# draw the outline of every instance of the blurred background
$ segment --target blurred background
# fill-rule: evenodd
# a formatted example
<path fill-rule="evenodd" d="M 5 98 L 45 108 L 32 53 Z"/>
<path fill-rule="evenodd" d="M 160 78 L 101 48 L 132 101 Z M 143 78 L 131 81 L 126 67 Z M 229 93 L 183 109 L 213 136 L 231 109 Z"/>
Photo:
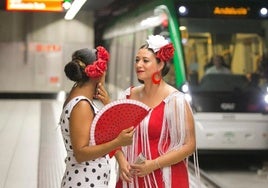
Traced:
<path fill-rule="evenodd" d="M 145 41 L 148 35 L 160 34 L 172 42 L 176 49 L 166 81 L 185 94 L 192 107 L 196 124 L 197 149 L 199 156 L 203 187 L 244 188 L 256 187 L 261 188 L 268 187 L 268 42 L 268 0 L 262 0 L 152 0 L 31 0 L 0 0 L 0 146 L 2 150 L 0 157 L 0 188 L 21 187 L 58 187 L 63 173 L 65 152 L 58 123 L 63 101 L 73 85 L 65 76 L 63 71 L 65 64 L 70 61 L 72 52 L 81 48 L 93 48 L 98 45 L 106 46 L 111 55 L 106 86 L 112 99 L 118 99 L 124 90 L 130 86 L 139 84 L 135 76 L 134 61 L 137 50 Z M 196 187 L 196 179 L 191 176 L 191 187 Z M 219 66 L 226 71 L 221 74 L 215 66 Z M 217 71 L 211 74 L 211 69 Z M 190 162 L 195 160 L 190 156 Z M 113 187 L 114 179 L 110 186 Z"/>

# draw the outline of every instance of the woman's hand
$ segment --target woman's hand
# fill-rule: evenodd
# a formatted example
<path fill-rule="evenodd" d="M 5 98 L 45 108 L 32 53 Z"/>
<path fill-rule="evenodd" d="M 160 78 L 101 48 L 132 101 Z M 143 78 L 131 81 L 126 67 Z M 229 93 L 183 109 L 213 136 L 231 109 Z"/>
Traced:
<path fill-rule="evenodd" d="M 158 167 L 155 161 L 153 160 L 145 160 L 143 163 L 139 164 L 132 164 L 130 165 L 132 174 L 137 176 L 139 177 L 143 177 L 149 174 L 158 169 Z"/>
<path fill-rule="evenodd" d="M 119 176 L 122 181 L 127 181 L 125 182 L 131 183 L 132 181 L 131 167 L 130 166 L 128 162 L 125 158 L 122 158 L 119 162 L 118 160 L 119 166 Z"/>
<path fill-rule="evenodd" d="M 97 88 L 96 86 L 96 91 L 95 98 L 100 100 L 104 105 L 108 105 L 106 104 L 110 103 L 110 98 L 107 91 L 106 90 L 103 84 L 102 83 L 98 83 Z"/>
<path fill-rule="evenodd" d="M 133 140 L 133 135 L 135 131 L 134 127 L 132 125 L 132 127 L 122 130 L 120 134 L 116 137 L 118 138 L 116 138 L 120 146 L 124 146 L 131 145 Z"/>

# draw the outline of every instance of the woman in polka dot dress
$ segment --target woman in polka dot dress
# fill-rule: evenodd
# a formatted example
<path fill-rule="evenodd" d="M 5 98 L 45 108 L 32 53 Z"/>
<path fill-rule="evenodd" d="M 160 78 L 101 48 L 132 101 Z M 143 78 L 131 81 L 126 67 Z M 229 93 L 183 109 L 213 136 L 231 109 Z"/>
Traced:
<path fill-rule="evenodd" d="M 62 179 L 61 188 L 68 188 L 81 187 L 85 188 L 96 187 L 108 187 L 110 175 L 109 153 L 116 150 L 119 147 L 128 145 L 132 143 L 132 138 L 134 131 L 132 127 L 124 130 L 112 141 L 99 145 L 90 145 L 90 126 L 95 114 L 99 111 L 93 102 L 93 98 L 99 99 L 104 105 L 109 103 L 109 97 L 103 85 L 107 68 L 107 63 L 109 59 L 109 55 L 105 48 L 100 46 L 91 50 L 86 48 L 75 51 L 72 56 L 72 60 L 66 65 L 64 70 L 67 77 L 75 83 L 71 91 L 64 104 L 60 120 L 62 134 L 67 154 L 65 161 L 66 165 L 66 169 Z"/>

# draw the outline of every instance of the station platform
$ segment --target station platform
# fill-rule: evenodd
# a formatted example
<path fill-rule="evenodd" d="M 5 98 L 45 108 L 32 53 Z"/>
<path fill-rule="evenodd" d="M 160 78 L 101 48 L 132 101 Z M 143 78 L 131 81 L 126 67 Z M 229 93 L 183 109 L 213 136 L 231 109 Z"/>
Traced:
<path fill-rule="evenodd" d="M 0 161 L 0 188 L 60 188 L 61 179 L 64 173 L 65 165 L 64 161 L 66 154 L 59 125 L 58 124 L 63 102 L 57 100 L 47 99 L 29 99 L 25 100 L 21 99 L 0 99 L 0 146 L 1 150 Z M 113 157 L 111 161 L 112 168 L 111 179 L 109 183 L 109 188 L 114 188 L 116 179 L 115 174 L 115 161 Z M 190 176 L 192 183 L 192 176 Z"/>
<path fill-rule="evenodd" d="M 3 188 L 55 188 L 60 187 L 61 178 L 64 172 L 64 159 L 66 154 L 62 140 L 60 129 L 58 125 L 58 121 L 61 110 L 62 103 L 58 101 L 44 100 L 0 100 L 0 145 L 1 149 L 0 162 L 0 187 Z"/>
<path fill-rule="evenodd" d="M 60 128 L 58 124 L 63 103 L 62 101 L 51 99 L 0 99 L 0 145 L 1 149 L 0 160 L 0 188 L 59 188 L 61 183 L 61 179 L 64 173 L 65 167 L 64 161 L 66 154 Z M 232 188 L 241 187 L 245 188 L 253 186 L 245 180 L 241 180 L 238 182 L 233 182 L 232 186 L 228 185 L 222 188 Z M 111 163 L 112 167 L 111 180 L 109 183 L 109 188 L 115 187 L 116 174 L 115 169 L 115 160 L 112 158 Z M 190 184 L 190 188 L 200 188 L 195 177 L 194 172 L 189 172 Z M 209 184 L 202 181 L 201 184 L 201 188 L 211 188 L 216 186 L 210 186 L 216 184 Z M 215 176 L 215 172 L 208 175 Z M 266 180 L 261 182 L 266 184 Z M 215 179 L 219 181 L 218 176 Z M 229 177 L 228 179 L 233 179 Z"/>

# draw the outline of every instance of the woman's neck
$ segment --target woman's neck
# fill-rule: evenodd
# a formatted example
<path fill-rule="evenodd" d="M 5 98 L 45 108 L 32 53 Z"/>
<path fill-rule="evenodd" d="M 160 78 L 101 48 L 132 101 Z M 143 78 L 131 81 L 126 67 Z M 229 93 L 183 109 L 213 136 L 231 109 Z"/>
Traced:
<path fill-rule="evenodd" d="M 165 86 L 165 82 L 163 81 L 161 81 L 160 84 L 146 84 L 145 82 L 142 93 L 146 96 L 148 97 L 155 96 L 155 94 L 159 93 Z"/>
<path fill-rule="evenodd" d="M 91 100 L 93 100 L 94 95 L 95 95 L 97 83 L 93 82 L 86 82 L 82 84 L 76 84 L 71 91 L 71 96 L 77 96 L 81 95 L 86 97 Z"/>

